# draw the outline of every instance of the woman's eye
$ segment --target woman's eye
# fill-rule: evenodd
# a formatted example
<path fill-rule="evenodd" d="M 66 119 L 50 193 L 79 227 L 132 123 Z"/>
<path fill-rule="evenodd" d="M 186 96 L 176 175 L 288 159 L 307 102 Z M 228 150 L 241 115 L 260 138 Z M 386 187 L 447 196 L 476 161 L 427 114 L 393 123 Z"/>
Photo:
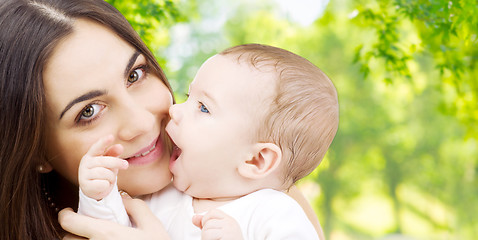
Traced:
<path fill-rule="evenodd" d="M 102 109 L 102 105 L 96 104 L 90 104 L 86 106 L 85 107 L 80 114 L 78 121 L 87 120 L 94 118 L 101 110 Z"/>
<path fill-rule="evenodd" d="M 201 103 L 200 104 L 200 111 L 204 113 L 209 113 L 209 111 L 205 105 Z"/>
<path fill-rule="evenodd" d="M 143 68 L 138 68 L 130 72 L 130 73 L 127 80 L 129 84 L 131 84 L 141 79 L 144 74 L 145 73 Z"/>

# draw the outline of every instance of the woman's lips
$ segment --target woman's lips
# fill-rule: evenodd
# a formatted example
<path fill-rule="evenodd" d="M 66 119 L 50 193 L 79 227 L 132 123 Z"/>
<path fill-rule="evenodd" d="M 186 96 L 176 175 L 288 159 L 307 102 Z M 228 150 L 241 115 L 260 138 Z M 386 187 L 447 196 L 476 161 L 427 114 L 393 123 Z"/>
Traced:
<path fill-rule="evenodd" d="M 141 165 L 150 163 L 155 161 L 160 158 L 163 152 L 163 149 L 161 137 L 160 135 L 158 138 L 149 145 L 146 147 L 137 152 L 134 156 L 126 159 L 129 163 L 131 165 Z"/>

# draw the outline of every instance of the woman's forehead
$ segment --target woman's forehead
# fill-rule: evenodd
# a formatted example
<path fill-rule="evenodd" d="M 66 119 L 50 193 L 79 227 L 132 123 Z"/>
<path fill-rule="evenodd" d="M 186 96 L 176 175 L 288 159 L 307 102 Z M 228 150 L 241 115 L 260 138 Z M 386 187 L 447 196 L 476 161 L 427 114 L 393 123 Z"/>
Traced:
<path fill-rule="evenodd" d="M 109 61 L 116 60 L 120 61 L 121 57 L 126 58 L 131 55 L 131 53 L 135 51 L 134 48 L 112 31 L 96 22 L 80 19 L 75 22 L 72 33 L 59 42 L 57 46 L 55 47 L 46 67 L 47 69 L 51 67 L 59 67 L 69 69 L 76 69 L 83 66 L 82 64 L 85 64 L 93 66 L 100 66 L 105 64 L 107 59 Z"/>
<path fill-rule="evenodd" d="M 112 79 L 122 79 L 126 66 L 132 55 L 137 51 L 112 31 L 96 22 L 80 19 L 75 22 L 73 32 L 62 40 L 55 48 L 43 71 L 43 79 L 47 96 L 47 100 L 50 106 L 63 105 L 73 97 L 82 93 L 96 89 L 106 89 L 111 88 L 110 84 Z"/>

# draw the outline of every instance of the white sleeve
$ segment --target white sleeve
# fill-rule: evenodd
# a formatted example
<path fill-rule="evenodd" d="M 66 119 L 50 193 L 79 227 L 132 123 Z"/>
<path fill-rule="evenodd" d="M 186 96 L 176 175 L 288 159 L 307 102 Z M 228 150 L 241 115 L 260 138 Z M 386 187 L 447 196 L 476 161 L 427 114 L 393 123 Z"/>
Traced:
<path fill-rule="evenodd" d="M 284 193 L 269 189 L 263 189 L 250 194 L 218 208 L 236 219 L 240 226 L 243 233 L 244 239 L 287 240 L 295 239 L 306 240 L 319 240 L 318 234 L 301 207 L 296 201 Z"/>
<path fill-rule="evenodd" d="M 95 218 L 108 220 L 113 221 L 126 226 L 132 226 L 122 201 L 122 198 L 118 190 L 117 184 L 115 183 L 113 188 L 109 195 L 99 201 L 88 197 L 80 189 L 79 198 L 79 202 L 78 213 Z"/>
<path fill-rule="evenodd" d="M 306 240 L 319 240 L 318 234 L 313 227 L 308 219 L 301 215 L 297 215 L 295 211 L 278 211 L 277 214 L 272 214 L 265 225 L 265 234 L 263 239 L 278 240 L 282 239 L 285 240 L 295 239 Z"/>
<path fill-rule="evenodd" d="M 255 223 L 260 230 L 261 239 L 266 239 L 275 240 L 284 239 L 319 240 L 317 232 L 298 203 L 293 200 L 288 196 L 283 197 L 285 198 L 275 199 L 279 201 L 266 201 L 262 203 L 262 207 L 256 209 L 260 216 L 257 216 L 257 222 Z M 264 209 L 264 213 L 260 211 Z"/>

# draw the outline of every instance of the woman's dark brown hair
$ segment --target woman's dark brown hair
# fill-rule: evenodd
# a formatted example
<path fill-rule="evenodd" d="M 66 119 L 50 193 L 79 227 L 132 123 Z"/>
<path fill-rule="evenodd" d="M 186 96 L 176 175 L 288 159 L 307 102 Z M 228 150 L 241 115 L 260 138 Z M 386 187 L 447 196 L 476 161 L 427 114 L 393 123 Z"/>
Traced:
<path fill-rule="evenodd" d="M 56 45 L 73 31 L 72 23 L 79 18 L 87 18 L 95 21 L 114 31 L 123 39 L 144 54 L 156 74 L 169 87 L 164 74 L 151 53 L 124 17 L 113 7 L 102 0 L 1 0 L 0 5 L 0 158 L 0 240 L 17 239 L 56 239 L 61 238 L 56 217 L 48 206 L 48 202 L 41 188 L 45 187 L 54 192 L 62 180 L 51 181 L 37 171 L 38 166 L 46 160 L 45 147 L 45 100 L 42 75 L 43 68 Z"/>

